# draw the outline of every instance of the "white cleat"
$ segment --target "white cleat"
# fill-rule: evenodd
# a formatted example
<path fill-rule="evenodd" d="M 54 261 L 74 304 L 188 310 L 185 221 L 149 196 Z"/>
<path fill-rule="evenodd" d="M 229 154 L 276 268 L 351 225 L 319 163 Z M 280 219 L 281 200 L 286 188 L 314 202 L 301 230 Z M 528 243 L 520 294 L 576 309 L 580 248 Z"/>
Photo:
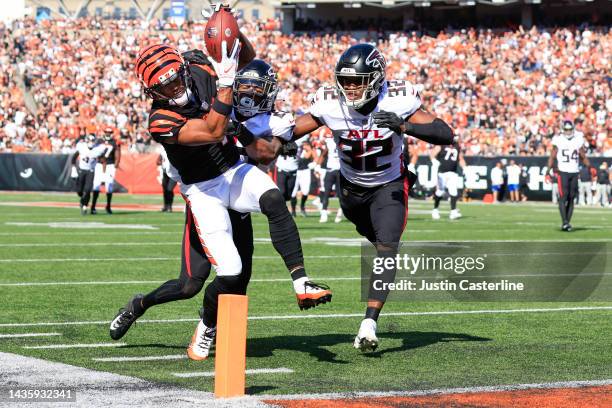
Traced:
<path fill-rule="evenodd" d="M 326 210 L 321 210 L 321 213 L 319 222 L 322 223 L 327 223 L 328 221 L 328 211 Z"/>
<path fill-rule="evenodd" d="M 458 219 L 462 217 L 462 215 L 457 208 L 453 210 L 452 209 L 449 215 L 449 219 L 452 220 Z"/>
<path fill-rule="evenodd" d="M 358 334 L 355 339 L 353 344 L 354 348 L 355 348 L 363 352 L 375 351 L 378 346 L 378 339 L 376 333 L 377 323 L 372 319 L 367 318 L 362 321 Z"/>
<path fill-rule="evenodd" d="M 188 347 L 187 352 L 189 359 L 197 361 L 201 361 L 207 359 L 216 334 L 216 327 L 209 328 L 205 326 L 202 320 L 200 320 L 192 337 L 191 342 Z"/>
<path fill-rule="evenodd" d="M 342 210 L 343 209 L 339 208 L 336 214 L 336 216 L 334 222 L 337 223 L 338 223 L 342 222 L 343 214 Z"/>
<path fill-rule="evenodd" d="M 433 220 L 439 220 L 440 218 L 440 214 L 438 209 L 433 209 L 431 215 Z"/>

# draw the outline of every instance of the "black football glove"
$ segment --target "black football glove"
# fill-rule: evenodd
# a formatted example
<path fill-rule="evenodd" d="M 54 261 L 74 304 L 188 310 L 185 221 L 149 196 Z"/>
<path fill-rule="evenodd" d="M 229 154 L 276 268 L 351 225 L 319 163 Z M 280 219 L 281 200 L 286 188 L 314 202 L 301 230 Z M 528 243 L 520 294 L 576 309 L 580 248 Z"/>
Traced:
<path fill-rule="evenodd" d="M 287 156 L 295 156 L 297 155 L 298 147 L 296 143 L 292 141 L 290 141 L 286 143 L 283 143 L 281 148 L 280 151 L 280 155 Z"/>
<path fill-rule="evenodd" d="M 382 111 L 373 114 L 374 125 L 375 124 L 379 127 L 387 128 L 401 135 L 402 133 L 401 126 L 405 121 L 396 114 L 392 112 Z"/>

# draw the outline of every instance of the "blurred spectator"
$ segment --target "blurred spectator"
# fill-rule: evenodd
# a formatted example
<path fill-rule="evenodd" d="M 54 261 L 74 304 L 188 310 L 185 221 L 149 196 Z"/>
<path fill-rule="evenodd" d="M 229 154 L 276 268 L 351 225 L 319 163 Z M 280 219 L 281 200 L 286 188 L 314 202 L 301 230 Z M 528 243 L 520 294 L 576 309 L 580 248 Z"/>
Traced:
<path fill-rule="evenodd" d="M 414 32 L 383 33 L 383 29 L 401 30 L 401 21 L 362 20 L 361 27 L 370 27 L 366 40 L 375 42 L 388 61 L 387 78 L 409 79 L 420 88 L 424 105 L 453 126 L 463 142 L 467 155 L 547 155 L 552 135 L 564 119 L 575 120 L 577 130 L 585 134 L 590 154 L 612 156 L 612 98 L 610 69 L 612 34 L 611 28 L 568 28 L 517 30 L 472 29 L 457 31 L 441 31 L 435 36 Z M 37 25 L 33 19 L 18 20 L 9 27 L 3 27 L 4 41 L 0 41 L 0 109 L 1 149 L 38 150 L 60 152 L 65 139 L 74 139 L 109 125 L 115 127 L 130 151 L 141 152 L 150 149 L 150 136 L 144 132 L 148 105 L 133 71 L 133 61 L 140 47 L 153 42 L 172 42 L 182 51 L 203 47 L 204 22 L 189 22 L 180 28 L 165 21 L 113 20 L 81 18 L 73 20 L 44 20 Z M 273 64 L 278 73 L 281 90 L 277 108 L 302 112 L 309 108 L 308 96 L 324 83 L 333 84 L 333 70 L 340 53 L 357 40 L 344 30 L 355 27 L 354 22 L 339 21 L 325 26 L 315 21 L 298 22 L 296 27 L 312 31 L 304 35 L 282 35 L 277 20 L 240 23 L 243 30 L 256 46 L 258 56 Z M 415 143 L 415 153 L 426 154 L 427 144 Z M 25 102 L 36 104 L 36 114 L 28 115 Z M 19 84 L 24 80 L 29 92 L 24 95 Z"/>

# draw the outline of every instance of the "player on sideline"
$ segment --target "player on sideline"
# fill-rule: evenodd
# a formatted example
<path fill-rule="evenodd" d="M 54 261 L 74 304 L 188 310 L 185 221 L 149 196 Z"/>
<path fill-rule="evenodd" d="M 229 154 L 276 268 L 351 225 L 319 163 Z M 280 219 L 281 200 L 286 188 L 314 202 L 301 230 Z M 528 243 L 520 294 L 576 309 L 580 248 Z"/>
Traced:
<path fill-rule="evenodd" d="M 430 157 L 433 166 L 438 165 L 437 170 L 437 184 L 434 196 L 434 208 L 432 211 L 432 218 L 435 220 L 440 220 L 439 205 L 447 190 L 450 197 L 450 202 L 451 210 L 449 215 L 449 219 L 454 220 L 462 217 L 461 213 L 457 208 L 459 175 L 458 172 L 459 166 L 465 169 L 465 162 L 459 144 L 456 142 L 448 146 L 437 146 L 432 149 Z"/>
<path fill-rule="evenodd" d="M 325 285 L 317 285 L 309 280 L 304 269 L 302 250 L 297 228 L 277 188 L 268 176 L 255 167 L 241 161 L 233 137 L 228 137 L 225 133 L 232 107 L 232 88 L 239 60 L 246 64 L 252 59 L 254 52 L 246 37 L 240 34 L 240 41 L 245 48 L 245 55 L 239 52 L 238 42 L 229 54 L 224 49 L 222 62 L 209 61 L 201 52 L 191 53 L 187 60 L 174 48 L 167 45 L 155 45 L 145 48 L 137 58 L 136 69 L 148 95 L 154 99 L 149 121 L 149 132 L 166 150 L 170 164 L 168 174 L 181 184 L 181 191 L 188 205 L 185 236 L 200 242 L 202 251 L 216 268 L 217 278 L 206 288 L 206 298 L 216 299 L 220 293 L 244 293 L 250 274 L 250 264 L 244 263 L 245 253 L 252 252 L 252 231 L 234 234 L 231 210 L 241 213 L 260 212 L 267 216 L 273 245 L 283 259 L 293 279 L 293 284 L 300 309 L 313 307 L 331 300 L 331 292 Z M 200 290 L 208 274 L 203 266 L 196 271 L 200 282 L 190 286 L 191 280 L 184 277 L 166 283 L 147 296 L 136 296 L 119 312 L 111 323 L 110 335 L 114 339 L 121 338 L 137 318 L 152 305 L 192 296 Z M 201 319 L 187 351 L 191 359 L 204 359 L 214 338 L 216 321 L 205 323 L 207 309 Z M 239 139 L 249 153 L 254 150 L 256 156 L 259 146 L 252 134 L 244 133 Z M 184 266 L 188 278 L 194 277 L 194 270 Z M 184 258 L 189 266 L 191 252 L 185 252 Z M 196 236 L 186 233 L 195 227 Z M 219 89 L 215 88 L 215 77 L 218 77 Z M 212 108 L 209 102 L 216 95 Z M 215 312 L 210 319 L 216 319 Z"/>
<path fill-rule="evenodd" d="M 80 198 L 80 207 L 82 215 L 86 215 L 94 181 L 95 169 L 99 160 L 104 160 L 104 154 L 107 148 L 102 144 L 96 144 L 96 139 L 95 135 L 91 134 L 85 137 L 85 139 L 77 143 L 76 148 L 76 152 L 72 159 L 72 165 L 77 168 L 77 193 Z"/>
<path fill-rule="evenodd" d="M 562 222 L 561 231 L 572 232 L 572 227 L 570 223 L 572 216 L 578 190 L 579 162 L 583 162 L 585 166 L 590 167 L 590 163 L 585 154 L 583 133 L 574 130 L 574 125 L 572 121 L 567 120 L 563 122 L 562 130 L 563 134 L 554 136 L 552 140 L 553 147 L 548 162 L 548 167 L 552 177 L 556 175 L 558 187 L 558 203 Z"/>
<path fill-rule="evenodd" d="M 121 158 L 121 149 L 120 145 L 113 136 L 113 129 L 108 127 L 104 129 L 103 145 L 107 148 L 104 157 L 104 163 L 98 163 L 95 168 L 91 214 L 97 214 L 96 207 L 101 185 L 105 183 L 107 203 L 105 209 L 108 214 L 112 214 L 111 204 L 112 200 L 116 168 L 118 168 Z"/>
<path fill-rule="evenodd" d="M 294 138 L 309 133 L 324 125 L 330 128 L 336 141 L 341 161 L 340 172 L 340 204 L 344 214 L 356 227 L 357 231 L 375 246 L 379 257 L 394 257 L 407 219 L 407 202 L 409 181 L 405 173 L 402 153 L 405 133 L 435 145 L 448 145 L 453 143 L 453 131 L 445 122 L 422 109 L 420 96 L 411 83 L 403 80 L 389 82 L 385 78 L 385 59 L 376 48 L 368 44 L 359 44 L 351 47 L 341 55 L 335 69 L 336 86 L 319 87 L 309 113 L 297 118 Z M 377 319 L 389 292 L 375 290 L 370 286 L 366 313 L 354 342 L 354 347 L 364 351 L 375 350 L 379 344 L 376 335 Z M 394 267 L 383 273 L 385 281 L 393 281 L 395 272 Z"/>

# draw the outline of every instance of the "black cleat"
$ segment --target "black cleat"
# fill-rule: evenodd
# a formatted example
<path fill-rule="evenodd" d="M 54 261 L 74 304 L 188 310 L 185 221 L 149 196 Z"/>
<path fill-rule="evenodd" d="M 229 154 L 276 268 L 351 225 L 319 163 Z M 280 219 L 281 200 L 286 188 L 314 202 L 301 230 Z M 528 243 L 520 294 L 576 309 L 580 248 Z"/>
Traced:
<path fill-rule="evenodd" d="M 114 340 L 119 340 L 125 335 L 131 326 L 142 314 L 137 314 L 134 310 L 134 301 L 141 302 L 143 295 L 141 294 L 137 294 L 122 308 L 119 311 L 113 320 L 110 325 L 110 337 Z"/>
<path fill-rule="evenodd" d="M 97 214 L 97 210 L 94 208 L 92 208 L 90 212 L 92 215 L 93 215 Z"/>
<path fill-rule="evenodd" d="M 324 303 L 331 302 L 332 297 L 332 293 L 328 285 L 324 284 L 320 284 L 310 281 L 306 281 L 304 284 L 304 289 L 303 293 L 296 293 L 299 309 L 303 310 L 312 308 Z"/>
<path fill-rule="evenodd" d="M 562 231 L 567 232 L 571 232 L 572 230 L 572 226 L 568 223 L 562 225 Z"/>
<path fill-rule="evenodd" d="M 106 206 L 105 209 L 108 215 L 109 214 L 113 214 L 113 213 L 110 206 Z"/>

